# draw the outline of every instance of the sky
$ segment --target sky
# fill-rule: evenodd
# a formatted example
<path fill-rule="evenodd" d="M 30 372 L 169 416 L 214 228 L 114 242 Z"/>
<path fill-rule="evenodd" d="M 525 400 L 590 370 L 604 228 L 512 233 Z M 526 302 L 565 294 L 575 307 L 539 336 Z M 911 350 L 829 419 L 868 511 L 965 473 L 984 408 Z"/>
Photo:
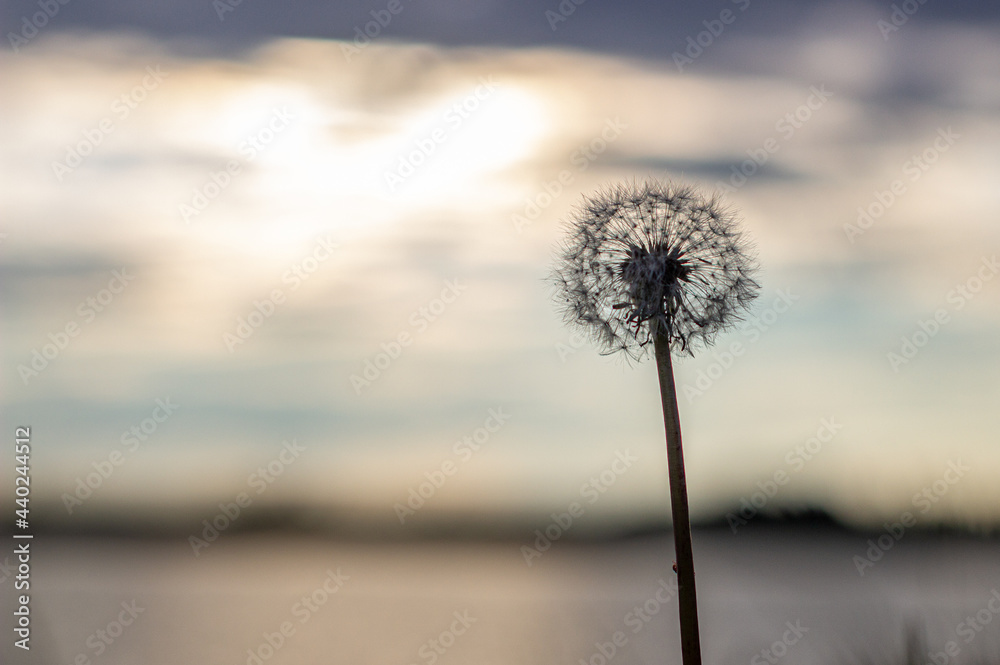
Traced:
<path fill-rule="evenodd" d="M 81 528 L 107 522 L 189 528 L 242 500 L 244 514 L 279 514 L 294 524 L 395 534 L 488 523 L 544 523 L 576 502 L 586 507 L 578 532 L 619 532 L 668 519 L 666 464 L 654 365 L 604 356 L 560 319 L 547 278 L 565 223 L 585 196 L 615 183 L 652 177 L 697 185 L 737 209 L 760 257 L 762 294 L 745 321 L 697 356 L 675 361 L 692 513 L 700 521 L 816 507 L 851 525 L 877 528 L 910 512 L 920 524 L 988 528 L 1000 524 L 998 421 L 1000 94 L 998 14 L 970 4 L 813 3 L 762 6 L 754 0 L 656 9 L 642 4 L 402 2 L 371 5 L 212 3 L 61 5 L 50 18 L 33 2 L 8 2 L 3 10 L 0 262 L 3 427 L 31 426 L 33 500 L 49 523 Z"/>

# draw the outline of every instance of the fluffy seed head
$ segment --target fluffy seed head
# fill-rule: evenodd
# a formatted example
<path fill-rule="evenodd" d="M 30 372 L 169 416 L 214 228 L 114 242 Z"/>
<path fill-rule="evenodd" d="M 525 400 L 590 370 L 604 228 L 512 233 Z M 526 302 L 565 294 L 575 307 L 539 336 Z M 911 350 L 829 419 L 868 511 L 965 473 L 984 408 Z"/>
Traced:
<path fill-rule="evenodd" d="M 752 278 L 757 266 L 748 241 L 738 228 L 738 218 L 721 204 L 717 197 L 705 198 L 691 187 L 650 181 L 617 186 L 586 199 L 570 223 L 569 233 L 560 250 L 553 278 L 558 289 L 558 301 L 569 321 L 589 331 L 606 354 L 621 351 L 638 360 L 646 354 L 655 333 L 667 336 L 672 351 L 692 354 L 697 346 L 711 344 L 716 334 L 739 321 L 741 313 L 758 294 L 759 284 Z"/>

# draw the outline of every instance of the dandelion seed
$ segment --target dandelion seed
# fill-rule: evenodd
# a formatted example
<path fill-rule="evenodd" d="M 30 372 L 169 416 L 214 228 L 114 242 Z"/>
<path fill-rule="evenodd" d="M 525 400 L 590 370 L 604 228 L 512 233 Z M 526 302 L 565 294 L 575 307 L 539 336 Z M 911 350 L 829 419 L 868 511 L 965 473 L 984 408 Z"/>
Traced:
<path fill-rule="evenodd" d="M 715 198 L 702 198 L 693 188 L 653 182 L 615 187 L 586 200 L 571 225 L 569 237 L 561 250 L 555 276 L 566 318 L 590 332 L 606 354 L 621 350 L 636 360 L 646 356 L 656 330 L 665 334 L 673 351 L 692 354 L 697 347 L 711 344 L 717 334 L 741 320 L 740 312 L 756 297 L 759 287 L 752 277 L 755 267 L 749 244 L 737 227 L 737 218 Z"/>

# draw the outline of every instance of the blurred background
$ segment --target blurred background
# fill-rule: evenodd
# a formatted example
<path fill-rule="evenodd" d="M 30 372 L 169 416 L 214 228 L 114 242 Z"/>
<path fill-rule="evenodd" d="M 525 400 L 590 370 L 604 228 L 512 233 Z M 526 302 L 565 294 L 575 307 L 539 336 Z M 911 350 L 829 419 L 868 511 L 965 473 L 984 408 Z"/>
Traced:
<path fill-rule="evenodd" d="M 675 362 L 699 571 L 706 662 L 782 658 L 810 661 L 998 662 L 1000 651 L 999 445 L 1000 11 L 975 2 L 697 3 L 442 0 L 285 4 L 232 0 L 87 4 L 11 0 L 2 4 L 0 202 L 3 432 L 30 425 L 34 648 L 29 654 L 4 642 L 5 662 L 254 662 L 679 662 L 662 418 L 653 366 L 604 357 L 558 317 L 546 278 L 565 222 L 584 196 L 621 181 L 653 177 L 697 184 L 739 210 L 760 253 L 762 293 L 749 317 L 705 352 Z M 4 531 L 14 530 L 15 457 L 10 451 L 0 471 L 9 502 Z M 5 602 L 14 598 L 11 554 L 1 570 Z M 609 655 L 617 629 L 628 638 Z"/>

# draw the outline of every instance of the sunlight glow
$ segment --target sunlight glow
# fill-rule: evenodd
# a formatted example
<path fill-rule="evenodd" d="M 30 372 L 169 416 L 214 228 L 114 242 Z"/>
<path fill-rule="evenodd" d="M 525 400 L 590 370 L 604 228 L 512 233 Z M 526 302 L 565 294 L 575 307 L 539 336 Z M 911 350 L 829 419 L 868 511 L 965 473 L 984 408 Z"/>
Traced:
<path fill-rule="evenodd" d="M 242 155 L 249 165 L 244 195 L 270 211 L 271 223 L 279 222 L 280 232 L 266 234 L 272 253 L 276 236 L 298 239 L 313 232 L 314 227 L 346 229 L 358 227 L 374 230 L 403 222 L 406 217 L 422 210 L 457 209 L 465 214 L 496 198 L 498 190 L 513 195 L 514 185 L 504 186 L 502 172 L 533 156 L 549 125 L 544 103 L 535 95 L 506 84 L 491 91 L 482 83 L 470 90 L 444 96 L 414 112 L 384 118 L 376 131 L 353 122 L 349 109 L 329 109 L 305 100 L 293 110 L 294 119 L 258 150 L 249 149 Z M 251 214 L 261 209 L 254 204 Z"/>

